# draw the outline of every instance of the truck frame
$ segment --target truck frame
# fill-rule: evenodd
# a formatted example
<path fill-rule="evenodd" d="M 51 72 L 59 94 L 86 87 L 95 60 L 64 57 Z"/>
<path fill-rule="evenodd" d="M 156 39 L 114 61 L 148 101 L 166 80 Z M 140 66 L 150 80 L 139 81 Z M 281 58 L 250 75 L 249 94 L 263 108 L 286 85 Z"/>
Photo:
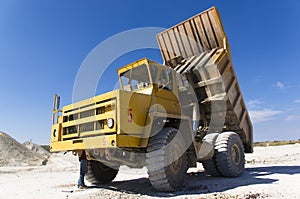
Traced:
<path fill-rule="evenodd" d="M 153 187 L 160 191 L 175 191 L 183 186 L 187 168 L 196 167 L 196 162 L 201 162 L 209 175 L 214 176 L 237 177 L 243 173 L 245 161 L 244 154 L 253 152 L 253 141 L 252 124 L 233 68 L 229 45 L 217 9 L 213 7 L 157 35 L 157 38 L 165 64 L 160 64 L 146 58 L 141 59 L 119 69 L 118 73 L 120 84 L 120 89 L 116 90 L 65 106 L 60 111 L 59 106 L 60 98 L 55 94 L 50 150 L 54 152 L 61 151 L 70 151 L 79 156 L 85 151 L 88 161 L 89 170 L 86 177 L 92 183 L 98 183 L 102 184 L 111 182 L 117 175 L 120 165 L 126 165 L 133 168 L 147 167 L 150 181 Z"/>

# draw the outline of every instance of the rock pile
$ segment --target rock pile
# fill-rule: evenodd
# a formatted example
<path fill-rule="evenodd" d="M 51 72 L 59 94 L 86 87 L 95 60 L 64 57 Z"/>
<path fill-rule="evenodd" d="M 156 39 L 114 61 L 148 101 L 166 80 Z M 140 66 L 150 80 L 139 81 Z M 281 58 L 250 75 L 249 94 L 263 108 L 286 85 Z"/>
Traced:
<path fill-rule="evenodd" d="M 28 141 L 24 143 L 23 142 L 23 146 L 24 146 L 29 149 L 29 150 L 33 152 L 41 155 L 46 158 L 49 158 L 50 156 L 50 152 L 49 152 L 40 146 L 31 142 L 32 141 Z"/>
<path fill-rule="evenodd" d="M 16 141 L 16 140 L 5 133 L 0 131 L 0 167 L 7 166 L 35 166 L 46 165 L 49 157 L 49 154 L 42 150 L 34 144 L 25 144 L 23 145 Z"/>

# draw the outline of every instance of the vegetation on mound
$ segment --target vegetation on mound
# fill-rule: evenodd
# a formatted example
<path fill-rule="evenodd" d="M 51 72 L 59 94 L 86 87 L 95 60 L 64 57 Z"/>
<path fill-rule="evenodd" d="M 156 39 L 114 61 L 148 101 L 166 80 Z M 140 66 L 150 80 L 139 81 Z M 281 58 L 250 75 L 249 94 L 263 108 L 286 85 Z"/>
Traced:
<path fill-rule="evenodd" d="M 295 144 L 297 143 L 300 144 L 300 138 L 299 140 L 295 140 L 283 141 L 270 141 L 260 142 L 256 142 L 255 141 L 254 146 L 263 146 L 261 147 L 268 146 L 278 146 L 282 145 Z"/>
<path fill-rule="evenodd" d="M 40 147 L 41 147 L 47 151 L 50 152 L 50 146 L 48 145 L 40 145 Z"/>

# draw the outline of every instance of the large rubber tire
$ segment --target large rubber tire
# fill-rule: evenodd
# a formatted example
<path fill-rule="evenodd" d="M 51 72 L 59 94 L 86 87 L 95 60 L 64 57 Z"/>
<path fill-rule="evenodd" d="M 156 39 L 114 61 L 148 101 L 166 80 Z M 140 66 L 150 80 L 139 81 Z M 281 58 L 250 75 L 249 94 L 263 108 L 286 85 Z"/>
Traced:
<path fill-rule="evenodd" d="M 118 170 L 113 169 L 98 161 L 95 161 L 91 160 L 89 161 L 88 162 L 88 173 L 86 174 L 86 178 L 90 183 L 95 184 L 106 184 L 111 182 L 116 176 L 118 172 Z"/>
<path fill-rule="evenodd" d="M 243 144 L 240 138 L 236 133 L 232 132 L 224 132 L 219 135 L 216 141 L 215 150 L 215 161 L 217 168 L 218 172 L 223 176 L 228 177 L 237 177 L 241 175 L 242 175 L 243 171 L 244 171 L 245 161 L 244 149 Z"/>
<path fill-rule="evenodd" d="M 175 191 L 179 189 L 183 186 L 186 176 L 186 172 L 188 168 L 188 164 L 186 151 L 185 142 L 181 134 L 177 129 L 171 128 L 163 128 L 159 133 L 149 139 L 149 142 L 147 150 L 146 159 L 147 167 L 148 171 L 149 179 L 153 187 L 157 190 L 166 192 L 171 191 Z"/>
<path fill-rule="evenodd" d="M 202 164 L 204 168 L 208 175 L 209 174 L 211 176 L 217 177 L 221 176 L 220 172 L 218 170 L 217 165 L 215 159 L 215 152 L 214 155 L 211 159 L 203 161 L 202 160 Z M 214 134 L 211 135 L 213 136 L 205 136 L 206 140 L 215 145 L 213 146 L 215 147 L 216 140 L 219 135 L 214 133 Z"/>
<path fill-rule="evenodd" d="M 202 161 L 203 168 L 204 168 L 208 175 L 215 177 L 217 177 L 221 176 L 220 172 L 218 170 L 215 159 L 215 155 L 212 159 L 208 160 Z"/>

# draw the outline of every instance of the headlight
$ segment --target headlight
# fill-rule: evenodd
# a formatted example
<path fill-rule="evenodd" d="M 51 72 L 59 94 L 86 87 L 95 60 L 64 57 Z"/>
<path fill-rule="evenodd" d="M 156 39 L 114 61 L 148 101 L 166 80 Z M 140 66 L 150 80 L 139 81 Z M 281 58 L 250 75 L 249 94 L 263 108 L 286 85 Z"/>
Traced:
<path fill-rule="evenodd" d="M 107 121 L 107 125 L 109 128 L 113 128 L 114 124 L 114 120 L 111 118 L 110 117 Z"/>

